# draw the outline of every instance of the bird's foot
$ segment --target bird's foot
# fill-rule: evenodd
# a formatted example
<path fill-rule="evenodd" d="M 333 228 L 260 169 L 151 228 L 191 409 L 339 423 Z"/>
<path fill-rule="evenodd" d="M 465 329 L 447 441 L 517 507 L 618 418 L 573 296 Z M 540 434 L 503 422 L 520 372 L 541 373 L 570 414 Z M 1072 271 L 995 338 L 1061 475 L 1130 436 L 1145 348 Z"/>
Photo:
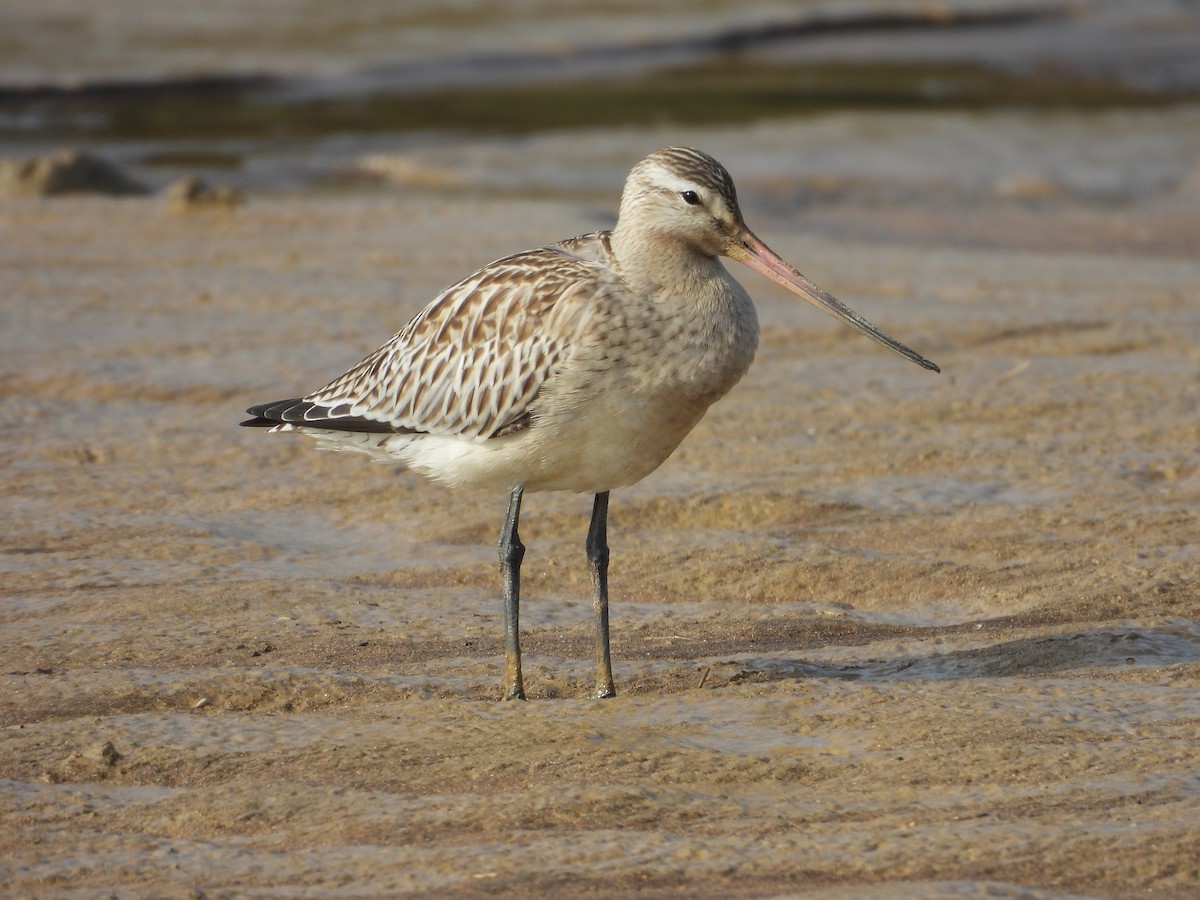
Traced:
<path fill-rule="evenodd" d="M 504 701 L 521 700 L 527 700 L 526 695 L 522 684 L 518 683 L 516 684 L 509 684 L 505 690 L 503 699 Z"/>

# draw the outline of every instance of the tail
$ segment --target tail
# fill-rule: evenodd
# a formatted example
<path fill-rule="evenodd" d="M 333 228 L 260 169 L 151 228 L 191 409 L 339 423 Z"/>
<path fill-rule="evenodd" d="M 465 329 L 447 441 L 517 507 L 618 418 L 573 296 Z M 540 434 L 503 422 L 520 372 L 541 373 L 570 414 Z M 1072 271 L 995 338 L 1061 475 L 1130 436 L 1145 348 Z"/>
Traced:
<path fill-rule="evenodd" d="M 389 423 L 341 413 L 348 413 L 347 404 L 330 408 L 297 398 L 250 406 L 246 411 L 252 417 L 239 423 L 242 427 L 272 428 L 284 425 L 302 426 L 306 428 L 350 432 L 385 433 L 404 432 L 408 429 L 396 428 Z"/>
<path fill-rule="evenodd" d="M 238 423 L 243 427 L 250 427 L 267 428 L 287 423 L 290 419 L 286 416 L 291 408 L 304 403 L 300 398 L 250 406 L 245 412 L 253 417 Z"/>

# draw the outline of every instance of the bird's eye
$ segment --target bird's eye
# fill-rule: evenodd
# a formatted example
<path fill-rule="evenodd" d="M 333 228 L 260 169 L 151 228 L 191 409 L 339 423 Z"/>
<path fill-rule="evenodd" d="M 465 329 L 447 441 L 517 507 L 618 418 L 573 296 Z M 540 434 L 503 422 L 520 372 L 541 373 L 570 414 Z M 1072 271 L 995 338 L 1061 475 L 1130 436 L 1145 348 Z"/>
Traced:
<path fill-rule="evenodd" d="M 697 192 L 693 190 L 684 190 L 681 194 L 683 200 L 689 205 L 698 205 L 700 202 L 700 198 Z"/>

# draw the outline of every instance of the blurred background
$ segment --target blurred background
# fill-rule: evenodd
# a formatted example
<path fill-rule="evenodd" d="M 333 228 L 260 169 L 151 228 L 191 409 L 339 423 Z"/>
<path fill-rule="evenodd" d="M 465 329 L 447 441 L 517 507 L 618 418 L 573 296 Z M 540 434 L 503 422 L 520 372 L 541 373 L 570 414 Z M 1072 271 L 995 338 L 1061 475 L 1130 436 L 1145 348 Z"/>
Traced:
<path fill-rule="evenodd" d="M 661 143 L 702 142 L 766 199 L 796 211 L 813 202 L 875 196 L 893 203 L 915 193 L 952 198 L 1129 200 L 1200 180 L 1195 127 L 1180 127 L 1173 115 L 1192 116 L 1200 91 L 1200 5 L 1190 0 L 947 0 L 943 2 L 795 2 L 628 0 L 526 0 L 516 3 L 364 0 L 350 5 L 288 0 L 253 3 L 144 0 L 16 2 L 0 2 L 0 157 L 29 159 L 66 147 L 98 153 L 148 189 L 194 174 L 248 191 L 397 185 L 408 189 L 569 192 L 608 197 L 634 160 Z M 55 190 L 15 181 L 9 173 L 7 192 Z"/>

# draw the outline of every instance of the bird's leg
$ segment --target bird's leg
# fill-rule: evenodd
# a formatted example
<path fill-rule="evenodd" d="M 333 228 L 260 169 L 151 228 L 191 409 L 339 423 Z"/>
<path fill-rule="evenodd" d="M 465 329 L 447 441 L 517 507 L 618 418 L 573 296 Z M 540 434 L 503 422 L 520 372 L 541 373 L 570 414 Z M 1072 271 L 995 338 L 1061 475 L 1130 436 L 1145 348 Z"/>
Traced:
<path fill-rule="evenodd" d="M 597 626 L 596 647 L 597 681 L 594 695 L 598 698 L 608 698 L 616 695 L 611 666 L 609 633 L 608 594 L 607 574 L 609 555 L 606 533 L 606 524 L 609 492 L 595 494 L 593 511 L 586 543 L 586 551 L 591 570 L 595 592 L 594 606 Z"/>
<path fill-rule="evenodd" d="M 521 655 L 519 639 L 519 594 L 520 568 L 525 549 L 518 536 L 518 524 L 524 485 L 519 485 L 510 492 L 508 508 L 499 539 L 499 554 L 503 591 L 505 626 L 505 667 L 504 700 L 525 699 L 521 666 Z"/>

